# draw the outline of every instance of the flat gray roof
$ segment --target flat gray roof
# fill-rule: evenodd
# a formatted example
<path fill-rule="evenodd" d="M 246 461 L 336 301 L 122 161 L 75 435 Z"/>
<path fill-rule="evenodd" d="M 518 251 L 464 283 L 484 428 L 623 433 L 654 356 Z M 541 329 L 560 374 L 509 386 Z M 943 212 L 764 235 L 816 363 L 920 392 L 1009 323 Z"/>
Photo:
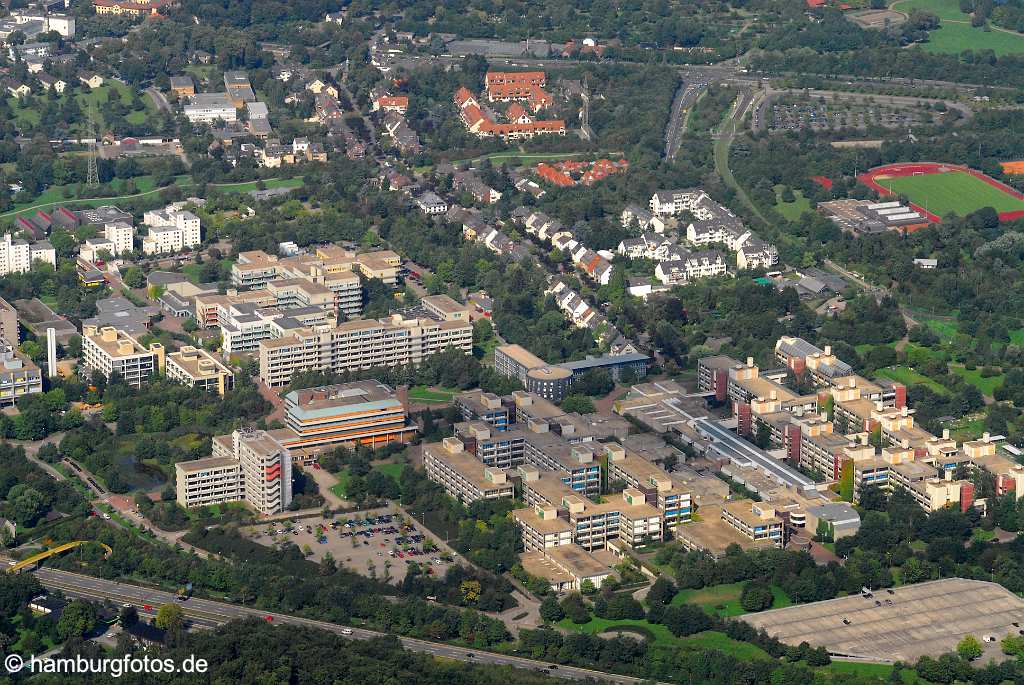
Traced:
<path fill-rule="evenodd" d="M 696 419 L 695 426 L 699 431 L 709 436 L 713 442 L 712 447 L 739 465 L 752 465 L 767 473 L 783 484 L 802 490 L 812 489 L 815 485 L 814 481 L 792 468 L 782 463 L 754 445 L 721 426 L 719 423 L 706 419 Z"/>
<path fill-rule="evenodd" d="M 1002 660 L 999 643 L 1008 634 L 1017 635 L 1019 630 L 1013 623 L 1024 621 L 1024 600 L 995 583 L 959 578 L 951 578 L 873 592 L 873 598 L 864 598 L 861 594 L 742 616 L 743 620 L 788 644 L 797 645 L 804 640 L 813 646 L 823 646 L 833 654 L 853 656 L 877 660 L 914 662 L 922 655 L 938 656 L 943 653 L 955 651 L 956 644 L 968 633 L 980 639 L 987 634 L 996 637 L 995 643 L 983 643 L 987 651 L 979 662 L 984 663 L 990 657 Z"/>

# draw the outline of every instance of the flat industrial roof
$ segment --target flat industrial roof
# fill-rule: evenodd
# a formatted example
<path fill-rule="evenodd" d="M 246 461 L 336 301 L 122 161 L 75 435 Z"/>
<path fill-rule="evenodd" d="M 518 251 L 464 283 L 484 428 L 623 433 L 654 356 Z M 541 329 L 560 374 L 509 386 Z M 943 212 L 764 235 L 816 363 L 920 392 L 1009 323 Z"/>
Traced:
<path fill-rule="evenodd" d="M 786 485 L 800 489 L 809 489 L 814 487 L 814 481 L 792 468 L 775 459 L 762 450 L 713 421 L 705 419 L 697 419 L 695 423 L 696 428 L 712 438 L 714 448 L 732 460 L 739 463 L 751 463 Z"/>
<path fill-rule="evenodd" d="M 788 644 L 796 645 L 803 641 L 815 646 L 823 646 L 834 654 L 912 663 L 924 655 L 937 656 L 954 650 L 960 639 L 969 634 L 976 636 L 993 635 L 996 639 L 982 661 L 990 656 L 1000 658 L 999 641 L 1008 634 L 1017 635 L 1019 630 L 1013 623 L 1024 621 L 1024 601 L 1003 587 L 991 582 L 956 578 L 951 578 L 876 591 L 873 598 L 864 598 L 860 594 L 742 616 L 743 620 Z"/>

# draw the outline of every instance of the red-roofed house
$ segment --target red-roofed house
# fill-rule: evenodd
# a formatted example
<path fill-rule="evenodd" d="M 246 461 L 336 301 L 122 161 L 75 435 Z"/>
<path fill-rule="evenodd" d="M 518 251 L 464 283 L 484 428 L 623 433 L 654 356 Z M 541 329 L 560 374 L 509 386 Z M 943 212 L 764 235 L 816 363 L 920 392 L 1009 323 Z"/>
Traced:
<path fill-rule="evenodd" d="M 372 111 L 376 111 L 381 110 L 385 112 L 389 112 L 393 111 L 403 115 L 407 112 L 409 104 L 409 98 L 406 96 L 380 96 L 373 101 L 372 106 Z"/>
<path fill-rule="evenodd" d="M 560 187 L 570 187 L 576 184 L 573 179 L 561 171 L 543 162 L 537 165 L 536 170 L 537 175 L 542 179 Z"/>

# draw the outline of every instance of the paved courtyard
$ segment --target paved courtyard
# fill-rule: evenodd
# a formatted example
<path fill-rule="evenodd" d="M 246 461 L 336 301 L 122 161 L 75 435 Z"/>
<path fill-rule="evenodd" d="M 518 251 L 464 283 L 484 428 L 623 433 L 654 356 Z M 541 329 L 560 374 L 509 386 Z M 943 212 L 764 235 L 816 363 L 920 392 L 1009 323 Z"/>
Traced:
<path fill-rule="evenodd" d="M 825 646 L 832 654 L 853 656 L 878 660 L 913 662 L 923 655 L 935 656 L 955 650 L 956 644 L 967 634 L 974 635 L 986 648 L 983 660 L 1007 658 L 1001 654 L 999 643 L 1006 635 L 1020 635 L 1024 622 L 1024 600 L 995 583 L 956 578 L 874 591 L 869 598 L 859 594 L 836 599 L 745 615 L 743 620 L 788 644 L 795 645 L 805 641 L 814 646 Z"/>
<path fill-rule="evenodd" d="M 339 565 L 364 575 L 397 583 L 403 580 L 411 562 L 419 564 L 435 576 L 442 577 L 452 562 L 442 560 L 443 551 L 436 550 L 428 552 L 424 550 L 424 543 L 436 545 L 436 540 L 419 525 L 394 508 L 382 508 L 367 511 L 350 513 L 326 520 L 320 517 L 295 519 L 293 527 L 282 521 L 243 528 L 242 533 L 257 543 L 269 546 L 278 546 L 290 541 L 302 549 L 308 548 L 312 553 L 309 558 L 319 563 L 328 551 Z M 331 521 L 339 522 L 337 527 L 331 528 Z M 273 534 L 267 534 L 273 528 Z"/>

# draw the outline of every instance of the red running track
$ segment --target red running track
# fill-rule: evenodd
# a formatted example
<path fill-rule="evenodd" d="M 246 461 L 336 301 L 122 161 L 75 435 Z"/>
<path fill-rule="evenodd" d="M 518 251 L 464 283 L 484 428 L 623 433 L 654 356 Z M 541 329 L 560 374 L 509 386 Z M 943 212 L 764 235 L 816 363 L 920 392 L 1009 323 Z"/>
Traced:
<path fill-rule="evenodd" d="M 886 196 L 896 194 L 876 182 L 875 177 L 882 175 L 898 177 L 910 176 L 916 174 L 930 174 L 941 173 L 945 171 L 958 171 L 966 173 L 1003 192 L 1019 200 L 1024 201 L 1024 194 L 974 169 L 960 165 L 924 162 L 922 163 L 899 163 L 877 167 L 857 177 L 860 181 L 880 194 Z M 1005 212 L 998 214 L 1000 221 L 1009 221 L 1024 217 L 1024 209 L 1011 212 Z M 942 218 L 911 202 L 910 207 L 926 216 L 933 222 L 939 222 Z"/>

